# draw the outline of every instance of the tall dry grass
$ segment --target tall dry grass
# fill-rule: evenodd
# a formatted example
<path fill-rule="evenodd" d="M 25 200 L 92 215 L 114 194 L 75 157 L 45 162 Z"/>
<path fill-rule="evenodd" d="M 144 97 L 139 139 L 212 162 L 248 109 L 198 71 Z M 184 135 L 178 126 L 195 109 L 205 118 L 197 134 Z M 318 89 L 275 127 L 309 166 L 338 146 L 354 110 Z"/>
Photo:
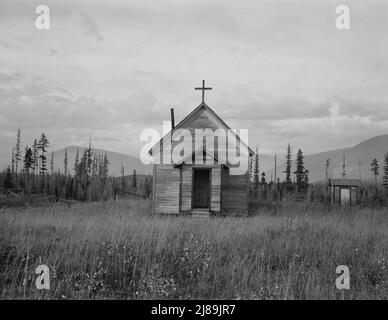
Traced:
<path fill-rule="evenodd" d="M 206 220 L 183 217 L 171 217 L 151 216 L 148 202 L 140 200 L 127 201 L 78 204 L 70 208 L 60 206 L 24 209 L 5 209 L 0 214 L 0 297 L 4 299 L 22 298 L 45 299 L 150 299 L 154 298 L 169 299 L 221 298 L 242 299 L 388 299 L 388 213 L 386 209 L 373 210 L 341 209 L 325 212 L 318 207 L 295 206 L 282 208 L 275 213 L 271 210 L 249 218 L 218 218 Z M 34 269 L 40 264 L 47 264 L 50 269 L 51 288 L 47 290 L 36 290 Z M 335 286 L 336 275 L 335 270 L 338 265 L 347 265 L 350 269 L 350 290 L 340 291 Z"/>

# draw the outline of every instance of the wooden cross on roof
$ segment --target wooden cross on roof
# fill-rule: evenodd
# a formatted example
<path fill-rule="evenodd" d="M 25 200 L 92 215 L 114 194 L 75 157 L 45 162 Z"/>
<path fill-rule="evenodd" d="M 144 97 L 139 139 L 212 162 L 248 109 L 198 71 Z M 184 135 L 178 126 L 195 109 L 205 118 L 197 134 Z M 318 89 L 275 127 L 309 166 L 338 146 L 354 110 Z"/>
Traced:
<path fill-rule="evenodd" d="M 202 103 L 204 103 L 204 98 L 205 90 L 212 90 L 212 88 L 210 87 L 205 87 L 205 80 L 203 80 L 202 83 L 202 87 L 198 87 L 194 89 L 197 90 L 201 90 L 202 92 Z"/>

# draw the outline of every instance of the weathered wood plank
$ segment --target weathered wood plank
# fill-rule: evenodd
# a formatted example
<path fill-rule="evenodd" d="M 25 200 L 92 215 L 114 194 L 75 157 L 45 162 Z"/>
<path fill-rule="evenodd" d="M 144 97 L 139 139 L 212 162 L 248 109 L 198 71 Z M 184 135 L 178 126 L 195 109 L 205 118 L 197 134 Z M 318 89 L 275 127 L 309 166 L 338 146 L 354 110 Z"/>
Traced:
<path fill-rule="evenodd" d="M 187 211 L 191 209 L 192 205 L 191 206 L 192 196 L 192 167 L 190 166 L 183 166 L 182 171 L 182 184 L 181 189 L 182 193 L 181 198 L 182 203 L 181 204 L 181 208 L 183 211 Z"/>
<path fill-rule="evenodd" d="M 154 211 L 158 213 L 179 213 L 179 197 L 180 175 L 180 169 L 174 167 L 170 165 L 156 165 L 155 170 L 156 179 L 155 180 L 155 196 L 154 194 L 155 204 Z"/>
<path fill-rule="evenodd" d="M 217 167 L 219 168 L 213 168 L 211 171 L 211 204 L 210 206 L 212 211 L 216 211 L 218 212 L 220 211 L 221 203 L 221 167 Z"/>
<path fill-rule="evenodd" d="M 221 198 L 222 206 L 222 210 L 228 211 L 229 210 L 238 210 L 247 211 L 247 200 L 248 178 L 249 178 L 247 173 L 243 175 L 230 175 L 229 169 L 223 169 L 222 172 L 222 200 Z"/>

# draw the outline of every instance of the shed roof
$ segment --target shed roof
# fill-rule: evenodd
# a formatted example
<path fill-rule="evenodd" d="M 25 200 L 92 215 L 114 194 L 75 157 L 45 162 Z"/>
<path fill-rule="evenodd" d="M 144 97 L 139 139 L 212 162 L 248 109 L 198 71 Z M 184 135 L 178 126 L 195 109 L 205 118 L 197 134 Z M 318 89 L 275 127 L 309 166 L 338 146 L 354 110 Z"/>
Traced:
<path fill-rule="evenodd" d="M 215 116 L 217 120 L 219 120 L 223 126 L 227 129 L 231 129 L 222 119 L 222 118 L 217 115 L 206 103 L 203 102 L 197 107 L 188 115 L 171 130 L 157 143 L 148 151 L 152 155 L 153 150 L 158 146 L 159 146 L 164 139 L 169 138 L 168 142 L 172 141 L 171 140 L 170 138 L 172 134 L 175 130 L 184 128 L 188 126 L 191 122 L 195 120 L 197 113 L 201 111 L 202 109 L 206 109 L 207 110 Z M 237 134 L 233 131 L 238 141 L 241 141 L 248 149 L 250 157 L 251 156 L 255 154 L 253 150 L 243 141 L 240 138 Z"/>
<path fill-rule="evenodd" d="M 360 180 L 356 179 L 329 179 L 329 185 L 332 186 L 341 186 L 356 187 L 360 187 L 361 183 Z"/>

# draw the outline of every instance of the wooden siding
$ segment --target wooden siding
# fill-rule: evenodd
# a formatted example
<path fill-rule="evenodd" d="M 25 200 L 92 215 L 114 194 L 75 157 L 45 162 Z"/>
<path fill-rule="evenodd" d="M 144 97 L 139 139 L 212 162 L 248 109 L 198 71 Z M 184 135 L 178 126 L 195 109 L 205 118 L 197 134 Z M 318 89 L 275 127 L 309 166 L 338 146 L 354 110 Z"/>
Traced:
<path fill-rule="evenodd" d="M 211 197 L 210 208 L 211 210 L 216 212 L 220 212 L 221 208 L 221 166 L 217 167 L 219 168 L 213 168 L 211 171 Z"/>
<path fill-rule="evenodd" d="M 182 180 L 181 193 L 182 191 L 181 198 L 181 210 L 184 211 L 190 211 L 192 207 L 192 202 L 191 204 L 192 198 L 192 167 L 190 166 L 183 166 L 182 169 Z"/>
<path fill-rule="evenodd" d="M 180 168 L 175 168 L 170 165 L 156 165 L 154 178 L 155 182 L 154 193 L 154 212 L 158 213 L 179 214 L 179 201 L 180 197 L 179 193 L 180 189 Z"/>
<path fill-rule="evenodd" d="M 221 203 L 222 211 L 228 212 L 229 211 L 234 211 L 238 212 L 242 211 L 247 212 L 248 198 L 247 200 L 248 180 L 248 173 L 241 175 L 230 175 L 229 169 L 225 168 L 222 171 L 222 196 Z"/>
<path fill-rule="evenodd" d="M 352 205 L 356 204 L 357 202 L 357 192 L 358 188 L 356 187 L 352 187 L 351 190 L 351 196 L 350 200 Z"/>
<path fill-rule="evenodd" d="M 238 175 L 230 175 L 228 168 L 221 168 L 221 165 L 205 166 L 207 165 L 184 165 L 178 168 L 167 165 L 156 165 L 154 174 L 155 178 L 154 192 L 154 212 L 159 213 L 179 214 L 181 212 L 189 212 L 192 208 L 192 170 L 196 167 L 207 167 L 211 168 L 211 190 L 210 209 L 216 212 L 237 213 L 235 214 L 247 213 L 247 200 L 248 174 Z"/>
<path fill-rule="evenodd" d="M 152 188 L 152 203 L 151 210 L 153 214 L 155 211 L 155 189 L 156 173 L 156 166 L 154 163 L 153 167 L 153 171 Z"/>

